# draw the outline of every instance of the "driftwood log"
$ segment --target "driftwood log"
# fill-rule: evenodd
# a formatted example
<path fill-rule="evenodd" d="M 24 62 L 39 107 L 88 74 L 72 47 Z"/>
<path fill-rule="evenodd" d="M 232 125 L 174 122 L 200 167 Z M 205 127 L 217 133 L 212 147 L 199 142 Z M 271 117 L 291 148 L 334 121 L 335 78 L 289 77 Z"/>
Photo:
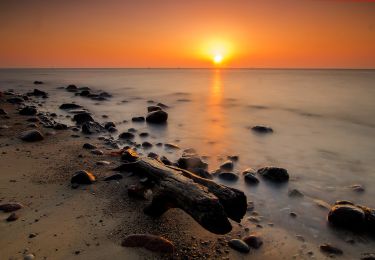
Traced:
<path fill-rule="evenodd" d="M 235 221 L 240 222 L 247 209 L 247 202 L 246 197 L 242 191 L 222 185 L 216 183 L 210 180 L 202 178 L 188 171 L 172 166 L 167 166 L 155 159 L 139 157 L 134 151 L 129 151 L 127 155 L 131 157 L 129 161 L 114 169 L 118 171 L 128 171 L 145 176 L 154 181 L 156 185 L 153 191 L 153 195 L 152 202 L 143 210 L 146 214 L 157 217 L 161 215 L 171 208 L 180 208 L 196 220 L 203 227 L 213 233 L 218 234 L 225 234 L 231 231 L 232 227 L 228 219 L 229 218 Z"/>

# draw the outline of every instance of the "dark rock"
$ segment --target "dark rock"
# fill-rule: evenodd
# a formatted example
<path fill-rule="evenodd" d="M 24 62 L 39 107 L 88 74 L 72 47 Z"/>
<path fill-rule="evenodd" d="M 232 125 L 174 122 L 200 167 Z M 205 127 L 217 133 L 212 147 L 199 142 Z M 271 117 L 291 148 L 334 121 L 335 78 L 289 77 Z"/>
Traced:
<path fill-rule="evenodd" d="M 7 113 L 4 109 L 0 108 L 0 115 L 7 115 Z"/>
<path fill-rule="evenodd" d="M 117 126 L 113 123 L 115 122 L 107 122 L 107 124 L 106 122 L 104 126 L 105 128 L 106 129 L 108 130 L 110 127 L 115 127 Z"/>
<path fill-rule="evenodd" d="M 78 124 L 82 124 L 89 121 L 94 122 L 94 120 L 89 113 L 85 112 L 83 113 L 81 113 L 74 115 L 73 120 Z"/>
<path fill-rule="evenodd" d="M 243 253 L 247 253 L 250 252 L 250 247 L 243 241 L 239 239 L 231 239 L 228 243 L 229 246 L 234 249 L 238 251 Z"/>
<path fill-rule="evenodd" d="M 181 148 L 178 146 L 178 145 L 170 143 L 165 143 L 164 146 L 165 148 L 170 149 L 176 149 L 177 150 Z"/>
<path fill-rule="evenodd" d="M 239 160 L 239 156 L 238 155 L 235 155 L 231 156 L 227 156 L 227 158 L 233 162 L 237 162 Z"/>
<path fill-rule="evenodd" d="M 55 123 L 53 128 L 56 130 L 64 130 L 68 129 L 68 126 L 66 124 L 60 123 Z"/>
<path fill-rule="evenodd" d="M 93 150 L 91 149 L 96 149 L 97 147 L 96 146 L 89 143 L 85 143 L 83 146 L 84 149 Z"/>
<path fill-rule="evenodd" d="M 253 248 L 257 249 L 262 246 L 263 242 L 262 238 L 258 235 L 254 234 L 252 234 L 248 236 L 244 238 L 243 237 L 243 241 L 249 246 Z"/>
<path fill-rule="evenodd" d="M 16 220 L 20 217 L 19 216 L 17 213 L 13 212 L 13 214 L 12 212 L 10 216 L 8 216 L 8 219 L 7 217 L 6 221 L 11 222 Z"/>
<path fill-rule="evenodd" d="M 222 164 L 220 165 L 220 169 L 224 171 L 229 171 L 233 170 L 234 166 L 232 161 L 228 160 L 229 161 L 226 161 Z"/>
<path fill-rule="evenodd" d="M 324 244 L 320 245 L 320 250 L 326 253 L 331 254 L 342 255 L 343 253 L 344 252 L 340 249 L 336 247 L 326 243 L 327 244 Z"/>
<path fill-rule="evenodd" d="M 130 128 L 129 127 L 128 132 L 135 133 L 138 131 L 134 128 Z"/>
<path fill-rule="evenodd" d="M 133 235 L 128 235 L 122 242 L 122 246 L 127 247 L 144 247 L 144 248 L 154 252 L 167 253 L 173 253 L 175 250 L 173 243 L 166 239 L 162 237 L 148 234 L 131 234 Z"/>
<path fill-rule="evenodd" d="M 8 103 L 15 104 L 20 104 L 24 102 L 24 99 L 19 97 L 10 97 L 12 98 L 8 98 L 7 101 Z"/>
<path fill-rule="evenodd" d="M 0 211 L 7 212 L 11 212 L 19 210 L 19 209 L 23 208 L 23 205 L 19 203 L 7 203 L 3 204 L 0 204 Z"/>
<path fill-rule="evenodd" d="M 72 92 L 76 92 L 78 89 L 76 85 L 70 84 L 72 85 L 68 85 L 66 88 L 67 91 Z"/>
<path fill-rule="evenodd" d="M 245 182 L 249 184 L 258 184 L 259 182 L 258 178 L 253 174 L 253 173 L 249 172 L 245 174 L 244 177 Z"/>
<path fill-rule="evenodd" d="M 104 152 L 98 149 L 95 149 L 91 150 L 91 153 L 95 155 L 103 155 L 104 153 Z"/>
<path fill-rule="evenodd" d="M 236 181 L 238 179 L 238 175 L 234 173 L 230 172 L 222 172 L 218 174 L 218 177 L 225 180 L 232 181 Z"/>
<path fill-rule="evenodd" d="M 273 129 L 269 127 L 265 126 L 255 126 L 251 128 L 252 130 L 253 131 L 257 133 L 264 134 L 269 133 L 273 133 Z"/>
<path fill-rule="evenodd" d="M 363 260 L 375 260 L 375 253 L 364 253 L 362 254 L 360 259 Z"/>
<path fill-rule="evenodd" d="M 33 82 L 35 85 L 39 85 L 44 83 L 41 81 L 35 81 Z"/>
<path fill-rule="evenodd" d="M 178 159 L 177 163 L 180 168 L 184 169 L 195 168 L 199 168 L 206 169 L 208 166 L 208 164 L 202 161 L 200 157 L 196 156 L 191 156 L 187 157 L 182 157 Z"/>
<path fill-rule="evenodd" d="M 132 149 L 125 149 L 127 150 L 123 151 L 121 158 L 123 161 L 130 162 L 135 162 L 138 158 L 139 157 L 137 153 L 138 152 L 136 152 Z"/>
<path fill-rule="evenodd" d="M 160 158 L 160 161 L 166 165 L 172 165 L 172 163 L 167 157 L 163 156 Z"/>
<path fill-rule="evenodd" d="M 107 92 L 104 91 L 99 94 L 100 97 L 110 98 L 113 96 Z"/>
<path fill-rule="evenodd" d="M 168 118 L 168 114 L 164 111 L 160 110 L 158 111 L 154 111 L 149 113 L 146 118 L 146 121 L 150 123 L 164 123 L 166 122 Z"/>
<path fill-rule="evenodd" d="M 157 103 L 156 106 L 158 106 L 164 109 L 170 108 L 169 107 L 169 106 L 162 103 Z"/>
<path fill-rule="evenodd" d="M 328 219 L 329 223 L 333 224 L 333 225 L 355 230 L 364 228 L 366 224 L 366 215 L 363 209 L 360 208 L 354 205 L 348 204 L 337 204 L 333 206 L 328 214 Z"/>
<path fill-rule="evenodd" d="M 289 197 L 304 197 L 304 194 L 297 189 L 290 189 L 288 193 Z"/>
<path fill-rule="evenodd" d="M 28 115 L 26 116 L 35 115 L 37 113 L 37 109 L 34 107 L 30 106 L 26 106 L 20 110 L 19 113 L 21 115 Z"/>
<path fill-rule="evenodd" d="M 88 90 L 84 90 L 80 92 L 79 95 L 82 96 L 89 96 L 90 95 L 90 91 Z"/>
<path fill-rule="evenodd" d="M 143 142 L 142 145 L 143 148 L 148 149 L 152 147 L 153 145 L 149 142 L 145 141 L 147 142 Z"/>
<path fill-rule="evenodd" d="M 43 135 L 37 130 L 26 130 L 28 131 L 21 132 L 20 137 L 21 140 L 28 142 L 32 142 L 39 141 L 44 139 Z"/>
<path fill-rule="evenodd" d="M 105 128 L 97 122 L 87 121 L 82 124 L 82 132 L 85 134 L 93 134 L 103 132 Z"/>
<path fill-rule="evenodd" d="M 110 127 L 107 129 L 109 131 L 107 132 L 114 133 L 118 131 L 115 127 Z"/>
<path fill-rule="evenodd" d="M 123 178 L 123 176 L 121 174 L 117 173 L 115 174 L 114 174 L 105 178 L 104 177 L 104 181 L 119 180 Z"/>
<path fill-rule="evenodd" d="M 71 183 L 84 184 L 91 184 L 96 181 L 96 177 L 91 173 L 87 171 L 83 170 L 79 170 L 81 171 L 78 171 L 73 175 L 71 179 Z"/>
<path fill-rule="evenodd" d="M 152 112 L 162 110 L 162 108 L 158 106 L 148 106 L 147 109 L 148 112 Z"/>
<path fill-rule="evenodd" d="M 258 169 L 256 172 L 264 178 L 274 182 L 287 182 L 289 179 L 289 175 L 286 169 L 277 167 L 265 167 Z"/>
<path fill-rule="evenodd" d="M 124 139 L 133 139 L 135 137 L 133 133 L 128 132 L 124 132 L 120 134 L 119 137 L 119 138 Z"/>
<path fill-rule="evenodd" d="M 209 172 L 202 168 L 188 168 L 187 170 L 201 177 L 202 178 L 208 179 L 212 179 L 213 178 L 211 174 Z"/>
<path fill-rule="evenodd" d="M 139 117 L 133 117 L 132 120 L 134 122 L 144 122 L 145 120 L 145 118 L 141 116 Z"/>
<path fill-rule="evenodd" d="M 40 97 L 44 97 L 44 98 L 48 96 L 48 93 L 44 91 L 38 89 L 34 89 L 33 92 L 29 92 L 28 94 L 34 96 Z"/>
<path fill-rule="evenodd" d="M 145 132 L 143 132 L 138 135 L 143 138 L 149 136 L 149 133 Z"/>
<path fill-rule="evenodd" d="M 154 153 L 155 152 L 150 152 L 148 155 L 148 157 L 154 159 L 158 159 L 159 158 L 158 154 Z"/>
<path fill-rule="evenodd" d="M 362 185 L 358 184 L 354 184 L 350 186 L 351 189 L 356 192 L 364 192 L 365 190 L 365 189 Z"/>
<path fill-rule="evenodd" d="M 82 106 L 72 103 L 65 103 L 61 105 L 60 106 L 59 108 L 64 110 L 75 109 L 81 108 Z"/>

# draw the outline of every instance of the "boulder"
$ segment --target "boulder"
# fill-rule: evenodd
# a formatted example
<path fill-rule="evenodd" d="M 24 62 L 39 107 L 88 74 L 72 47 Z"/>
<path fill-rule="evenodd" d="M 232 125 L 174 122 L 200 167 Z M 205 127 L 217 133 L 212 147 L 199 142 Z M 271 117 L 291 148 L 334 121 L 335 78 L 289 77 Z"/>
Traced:
<path fill-rule="evenodd" d="M 25 115 L 29 116 L 37 114 L 37 109 L 35 107 L 31 106 L 26 106 L 22 108 L 19 112 L 20 115 Z"/>
<path fill-rule="evenodd" d="M 76 123 L 80 125 L 84 123 L 89 121 L 94 122 L 94 120 L 89 113 L 85 112 L 83 113 L 75 114 L 73 118 L 73 119 Z"/>
<path fill-rule="evenodd" d="M 89 172 L 84 170 L 80 170 L 80 171 L 75 172 L 71 179 L 71 183 L 82 184 L 91 184 L 96 181 L 96 178 L 93 174 Z"/>
<path fill-rule="evenodd" d="M 64 110 L 75 109 L 81 108 L 82 106 L 72 103 L 65 103 L 61 105 L 60 106 L 59 108 Z"/>
<path fill-rule="evenodd" d="M 155 123 L 157 124 L 164 123 L 166 122 L 168 118 L 168 114 L 164 111 L 160 110 L 157 111 L 149 112 L 146 118 L 146 121 L 150 123 Z"/>
<path fill-rule="evenodd" d="M 175 247 L 172 242 L 162 237 L 148 234 L 134 234 L 126 236 L 122 242 L 122 246 L 127 247 L 144 247 L 144 248 L 154 252 L 165 253 L 172 253 L 175 251 Z"/>
<path fill-rule="evenodd" d="M 333 225 L 345 228 L 354 230 L 363 229 L 366 225 L 366 215 L 365 211 L 361 208 L 349 203 L 345 203 L 339 202 L 334 205 L 331 209 L 328 214 L 328 219 L 329 223 L 333 224 Z"/>
<path fill-rule="evenodd" d="M 32 142 L 39 141 L 44 139 L 43 135 L 37 130 L 26 130 L 28 131 L 21 132 L 20 137 L 21 140 L 28 142 Z"/>
<path fill-rule="evenodd" d="M 238 251 L 243 253 L 247 253 L 250 252 L 250 248 L 243 240 L 237 239 L 231 239 L 228 243 L 229 246 L 234 249 Z"/>
<path fill-rule="evenodd" d="M 280 183 L 283 182 L 287 182 L 289 179 L 289 175 L 286 169 L 277 167 L 265 167 L 258 169 L 256 172 L 264 178 L 271 181 Z"/>

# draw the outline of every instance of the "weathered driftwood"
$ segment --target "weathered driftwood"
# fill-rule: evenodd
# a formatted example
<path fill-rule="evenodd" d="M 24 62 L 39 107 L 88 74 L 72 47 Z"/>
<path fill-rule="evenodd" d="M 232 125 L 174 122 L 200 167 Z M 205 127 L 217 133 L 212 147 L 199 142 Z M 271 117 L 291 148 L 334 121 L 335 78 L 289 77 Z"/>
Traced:
<path fill-rule="evenodd" d="M 232 227 L 228 219 L 229 218 L 239 222 L 246 213 L 247 203 L 244 193 L 238 190 L 221 185 L 209 180 L 200 177 L 188 171 L 172 166 L 167 166 L 156 159 L 136 157 L 134 162 L 126 163 L 115 169 L 121 171 L 130 171 L 146 176 L 155 182 L 154 196 L 150 205 L 145 208 L 144 213 L 154 216 L 160 216 L 170 208 L 179 208 L 183 210 L 196 220 L 198 223 L 211 232 L 218 234 L 224 234 L 230 232 Z"/>

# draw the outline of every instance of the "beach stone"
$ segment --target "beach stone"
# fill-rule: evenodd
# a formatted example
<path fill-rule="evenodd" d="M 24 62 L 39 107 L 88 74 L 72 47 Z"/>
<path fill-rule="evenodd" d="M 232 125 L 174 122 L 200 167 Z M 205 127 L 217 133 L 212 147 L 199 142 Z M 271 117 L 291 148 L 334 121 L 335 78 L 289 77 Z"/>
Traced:
<path fill-rule="evenodd" d="M 8 98 L 7 101 L 8 103 L 15 104 L 20 104 L 24 102 L 25 100 L 23 98 L 19 97 L 10 97 L 12 98 Z"/>
<path fill-rule="evenodd" d="M 90 95 L 90 91 L 88 90 L 83 90 L 78 94 L 81 96 L 89 96 Z"/>
<path fill-rule="evenodd" d="M 117 173 L 115 174 L 114 174 L 110 176 L 104 178 L 104 181 L 119 180 L 123 178 L 123 176 L 121 174 Z"/>
<path fill-rule="evenodd" d="M 143 142 L 142 145 L 142 147 L 148 149 L 152 147 L 153 145 L 149 142 L 145 141 L 147 142 Z"/>
<path fill-rule="evenodd" d="M 90 113 L 86 112 L 82 112 L 84 113 L 75 114 L 73 118 L 73 121 L 77 122 L 76 123 L 80 125 L 86 122 L 90 122 L 88 121 L 94 122 L 94 120 L 91 116 Z"/>
<path fill-rule="evenodd" d="M 155 105 L 158 106 L 164 109 L 165 109 L 169 108 L 169 106 L 160 102 Z"/>
<path fill-rule="evenodd" d="M 149 152 L 151 153 L 148 153 L 147 157 L 154 159 L 158 159 L 159 157 L 159 155 L 153 152 Z"/>
<path fill-rule="evenodd" d="M 68 129 L 68 126 L 66 124 L 60 123 L 55 123 L 53 127 L 55 130 L 64 130 Z"/>
<path fill-rule="evenodd" d="M 109 127 L 107 130 L 109 131 L 107 132 L 114 133 L 118 131 L 115 127 L 110 126 L 112 127 Z"/>
<path fill-rule="evenodd" d="M 147 109 L 148 112 L 152 112 L 162 110 L 162 108 L 158 106 L 148 106 Z"/>
<path fill-rule="evenodd" d="M 71 183 L 84 184 L 91 184 L 96 181 L 96 177 L 90 172 L 84 170 L 80 170 L 80 171 L 75 172 L 71 179 Z"/>
<path fill-rule="evenodd" d="M 202 168 L 188 168 L 187 170 L 197 175 L 202 178 L 208 179 L 212 179 L 213 178 L 211 174 L 209 172 Z"/>
<path fill-rule="evenodd" d="M 145 132 L 143 132 L 138 135 L 143 138 L 150 136 L 149 135 L 149 133 Z"/>
<path fill-rule="evenodd" d="M 358 184 L 354 184 L 350 186 L 351 189 L 356 192 L 364 192 L 365 190 L 365 189 L 362 185 Z"/>
<path fill-rule="evenodd" d="M 34 107 L 30 106 L 26 106 L 20 110 L 19 113 L 21 115 L 25 115 L 29 116 L 37 114 L 37 109 Z"/>
<path fill-rule="evenodd" d="M 247 253 L 250 252 L 250 248 L 243 240 L 237 239 L 231 239 L 228 243 L 229 246 L 234 249 L 238 251 L 243 253 Z"/>
<path fill-rule="evenodd" d="M 360 208 L 354 205 L 350 204 L 337 204 L 333 206 L 328 214 L 328 220 L 331 224 L 349 229 L 361 229 L 365 226 L 366 222 L 366 216 L 364 211 Z"/>
<path fill-rule="evenodd" d="M 41 81 L 34 81 L 33 84 L 37 85 L 42 84 L 44 83 Z"/>
<path fill-rule="evenodd" d="M 220 165 L 220 169 L 224 171 L 229 171 L 233 170 L 234 166 L 233 162 L 229 160 L 227 161 L 226 161 Z"/>
<path fill-rule="evenodd" d="M 33 129 L 34 130 L 28 130 L 20 133 L 20 139 L 27 142 L 32 142 L 39 141 L 44 139 L 43 135 L 37 130 Z"/>
<path fill-rule="evenodd" d="M 48 93 L 44 91 L 38 89 L 34 89 L 33 92 L 26 93 L 28 94 L 26 95 L 33 96 L 34 96 L 46 98 L 48 95 Z"/>
<path fill-rule="evenodd" d="M 7 113 L 4 109 L 0 108 L 0 115 L 7 115 Z"/>
<path fill-rule="evenodd" d="M 121 158 L 121 160 L 128 162 L 135 162 L 139 157 L 139 156 L 136 151 L 133 151 L 135 150 L 129 148 L 124 151 L 123 152 Z"/>
<path fill-rule="evenodd" d="M 76 85 L 71 84 L 67 86 L 66 89 L 67 91 L 72 92 L 76 92 L 78 89 Z"/>
<path fill-rule="evenodd" d="M 288 196 L 291 197 L 304 197 L 304 194 L 297 189 L 292 189 L 288 191 Z"/>
<path fill-rule="evenodd" d="M 363 260 L 375 260 L 375 253 L 364 253 L 362 254 L 360 259 Z"/>
<path fill-rule="evenodd" d="M 172 253 L 175 251 L 175 247 L 173 243 L 170 241 L 162 237 L 154 235 L 146 234 L 134 234 L 126 236 L 122 242 L 122 246 L 127 247 L 144 247 L 144 248 L 154 252 L 167 253 Z"/>
<path fill-rule="evenodd" d="M 133 139 L 135 137 L 133 133 L 129 132 L 124 132 L 120 134 L 119 137 L 119 138 L 124 139 Z"/>
<path fill-rule="evenodd" d="M 95 149 L 91 150 L 91 153 L 95 155 L 103 155 L 104 153 L 104 152 L 98 149 Z"/>
<path fill-rule="evenodd" d="M 274 182 L 279 182 L 279 183 L 283 182 L 287 182 L 289 179 L 289 175 L 286 169 L 277 167 L 271 167 L 264 167 L 257 170 L 257 173 L 263 177 L 264 178 Z"/>
<path fill-rule="evenodd" d="M 93 134 L 103 132 L 105 128 L 97 122 L 87 121 L 82 124 L 82 132 L 85 134 Z"/>
<path fill-rule="evenodd" d="M 31 260 L 35 259 L 35 256 L 32 254 L 26 254 L 23 259 L 26 260 Z"/>
<path fill-rule="evenodd" d="M 150 123 L 156 123 L 160 124 L 161 123 L 165 123 L 167 121 L 168 117 L 168 113 L 164 111 L 160 110 L 157 111 L 149 112 L 146 118 L 146 121 Z"/>
<path fill-rule="evenodd" d="M 165 148 L 170 149 L 176 149 L 177 150 L 181 148 L 178 146 L 178 145 L 170 143 L 165 143 L 164 146 Z"/>
<path fill-rule="evenodd" d="M 129 128 L 128 131 L 128 132 L 135 133 L 137 132 L 137 129 L 133 128 Z"/>
<path fill-rule="evenodd" d="M 222 172 L 218 174 L 218 177 L 225 180 L 230 181 L 234 181 L 238 180 L 238 175 L 234 173 L 230 172 Z"/>
<path fill-rule="evenodd" d="M 263 242 L 262 238 L 258 235 L 256 234 L 252 234 L 248 236 L 244 238 L 243 237 L 243 241 L 250 247 L 254 247 L 253 248 L 257 249 L 262 246 Z"/>
<path fill-rule="evenodd" d="M 203 161 L 202 160 L 199 156 L 184 156 L 180 158 L 179 158 L 177 162 L 178 166 L 183 169 L 195 168 L 199 168 L 206 169 L 208 166 L 208 164 Z"/>
<path fill-rule="evenodd" d="M 90 149 L 95 149 L 98 147 L 94 145 L 89 143 L 85 143 L 84 145 L 83 143 L 83 148 L 85 149 L 92 150 Z"/>
<path fill-rule="evenodd" d="M 11 212 L 19 210 L 19 209 L 23 208 L 23 205 L 19 203 L 7 203 L 3 204 L 0 204 L 0 211 L 7 212 Z"/>
<path fill-rule="evenodd" d="M 262 134 L 273 133 L 273 129 L 271 127 L 263 126 L 255 126 L 251 128 L 254 132 Z"/>
<path fill-rule="evenodd" d="M 339 248 L 327 243 L 320 245 L 320 249 L 321 251 L 329 254 L 342 255 L 343 253 L 344 252 L 340 249 Z"/>
<path fill-rule="evenodd" d="M 132 120 L 134 122 L 144 122 L 145 120 L 145 118 L 141 116 L 139 117 L 133 117 Z"/>
<path fill-rule="evenodd" d="M 253 174 L 253 173 L 249 172 L 245 174 L 244 177 L 245 182 L 249 184 L 258 184 L 259 182 L 258 178 Z"/>
<path fill-rule="evenodd" d="M 13 212 L 13 214 L 12 212 L 10 216 L 7 216 L 9 217 L 5 220 L 8 222 L 11 222 L 16 220 L 20 217 L 19 216 L 17 213 Z"/>
<path fill-rule="evenodd" d="M 60 106 L 59 108 L 64 110 L 75 109 L 81 108 L 82 106 L 72 103 L 65 103 L 61 105 Z"/>
<path fill-rule="evenodd" d="M 110 127 L 116 127 L 115 123 L 113 122 L 107 122 L 106 124 L 105 122 L 104 128 L 108 130 Z"/>
<path fill-rule="evenodd" d="M 230 155 L 232 156 L 227 156 L 227 159 L 231 160 L 233 162 L 237 162 L 239 160 L 239 156 L 237 155 Z"/>
<path fill-rule="evenodd" d="M 166 156 L 162 156 L 161 158 L 160 156 L 160 160 L 163 164 L 168 165 L 172 165 L 173 164 Z"/>

